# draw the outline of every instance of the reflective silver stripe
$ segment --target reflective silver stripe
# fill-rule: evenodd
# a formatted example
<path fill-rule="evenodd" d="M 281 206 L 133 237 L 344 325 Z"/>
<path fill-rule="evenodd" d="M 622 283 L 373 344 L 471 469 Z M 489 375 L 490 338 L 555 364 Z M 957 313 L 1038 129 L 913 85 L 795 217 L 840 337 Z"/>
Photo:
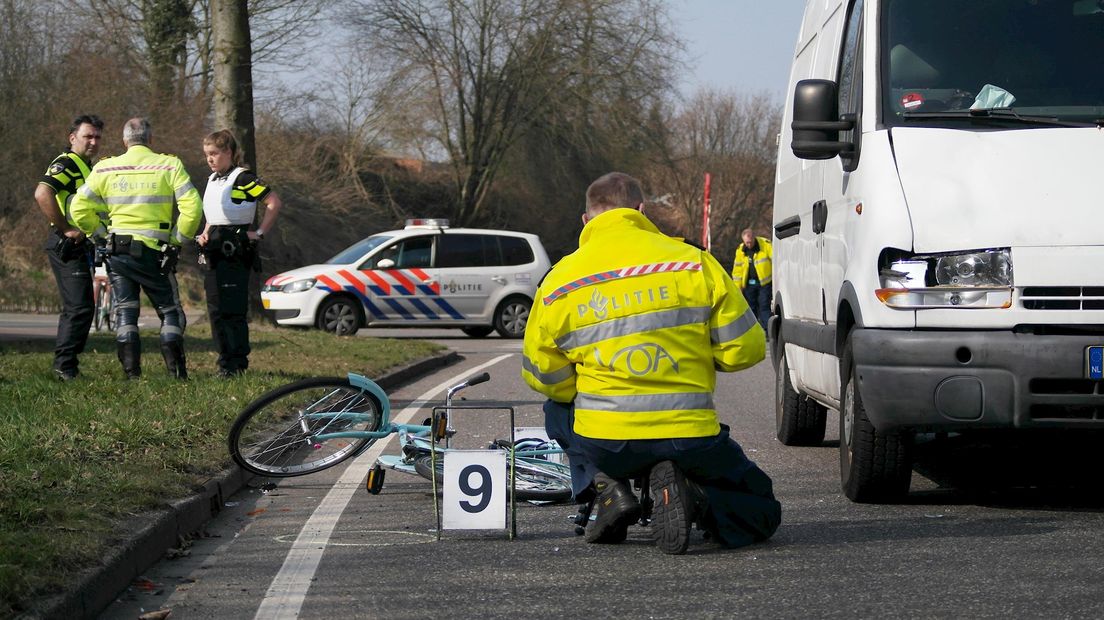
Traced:
<path fill-rule="evenodd" d="M 108 221 L 110 217 L 109 213 L 106 211 L 97 211 L 96 214 L 99 219 L 106 221 Z"/>
<path fill-rule="evenodd" d="M 180 230 L 174 229 L 171 235 L 172 238 L 176 240 L 182 244 L 185 241 L 189 238 L 182 234 Z"/>
<path fill-rule="evenodd" d="M 183 331 L 180 327 L 169 325 L 162 325 L 160 332 L 162 334 L 169 334 L 182 335 Z"/>
<path fill-rule="evenodd" d="M 620 318 L 577 329 L 556 339 L 556 345 L 564 351 L 596 343 L 605 340 L 664 328 L 695 324 L 705 324 L 709 319 L 710 307 L 689 307 L 687 308 L 676 308 Z"/>
<path fill-rule="evenodd" d="M 118 302 L 115 306 L 120 309 L 140 308 L 140 301 L 136 300 L 134 301 L 122 302 Z"/>
<path fill-rule="evenodd" d="M 579 393 L 576 397 L 575 404 L 577 409 L 616 412 L 620 411 L 629 412 L 685 410 L 698 409 L 714 409 L 713 393 L 685 393 L 615 396 L 599 395 Z"/>
<path fill-rule="evenodd" d="M 114 233 L 129 234 L 135 234 L 144 236 L 166 242 L 169 240 L 169 232 L 165 231 L 146 229 L 135 229 L 111 228 L 110 232 Z"/>
<path fill-rule="evenodd" d="M 179 199 L 188 192 L 193 190 L 194 188 L 191 182 L 189 181 L 175 191 L 175 198 Z"/>
<path fill-rule="evenodd" d="M 101 221 L 91 235 L 97 238 L 107 238 L 107 229 Z"/>
<path fill-rule="evenodd" d="M 130 333 L 136 333 L 140 330 L 137 325 L 117 325 L 116 331 L 117 341 L 119 336 L 123 336 Z"/>
<path fill-rule="evenodd" d="M 558 370 L 548 373 L 544 373 L 540 372 L 536 365 L 528 358 L 523 358 L 522 363 L 523 369 L 531 374 L 544 385 L 555 385 L 568 379 L 576 375 L 573 363 Z"/>
<path fill-rule="evenodd" d="M 133 195 L 129 196 L 109 196 L 104 200 L 108 204 L 166 204 L 171 202 L 171 197 L 164 195 Z"/>
<path fill-rule="evenodd" d="M 92 188 L 89 184 L 85 183 L 78 191 L 78 194 L 95 202 L 100 204 L 104 204 L 104 199 L 94 192 Z"/>
<path fill-rule="evenodd" d="M 717 344 L 728 342 L 737 339 L 742 336 L 759 323 L 750 308 L 734 321 L 726 325 L 720 326 L 711 330 L 710 334 L 712 343 Z"/>

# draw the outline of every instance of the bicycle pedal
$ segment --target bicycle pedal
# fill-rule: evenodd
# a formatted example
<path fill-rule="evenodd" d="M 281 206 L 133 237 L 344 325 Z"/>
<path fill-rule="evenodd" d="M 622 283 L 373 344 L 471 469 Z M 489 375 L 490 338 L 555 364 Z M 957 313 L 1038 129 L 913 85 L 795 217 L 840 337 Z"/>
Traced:
<path fill-rule="evenodd" d="M 385 471 L 379 464 L 375 464 L 369 471 L 366 481 L 366 489 L 370 494 L 377 495 L 381 492 L 385 477 Z"/>

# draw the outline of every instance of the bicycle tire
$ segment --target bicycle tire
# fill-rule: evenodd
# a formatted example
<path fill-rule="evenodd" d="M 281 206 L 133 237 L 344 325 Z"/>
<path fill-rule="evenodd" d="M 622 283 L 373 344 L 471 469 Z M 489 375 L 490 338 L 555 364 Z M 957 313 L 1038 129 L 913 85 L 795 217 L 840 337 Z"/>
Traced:
<path fill-rule="evenodd" d="M 106 287 L 107 306 L 103 318 L 107 331 L 114 331 L 116 326 L 115 314 L 116 310 L 116 306 L 113 289 L 110 287 Z"/>
<path fill-rule="evenodd" d="M 269 391 L 249 404 L 238 416 L 231 428 L 228 440 L 230 454 L 233 460 L 246 471 L 268 477 L 289 477 L 305 475 L 332 467 L 360 453 L 374 442 L 374 438 L 334 438 L 308 443 L 307 439 L 321 432 L 358 431 L 376 431 L 380 428 L 382 408 L 375 396 L 349 382 L 348 378 L 324 377 L 300 380 Z M 350 413 L 367 415 L 366 419 L 349 420 L 343 417 Z M 303 414 L 310 414 L 312 419 L 304 419 Z"/>
<path fill-rule="evenodd" d="M 571 486 L 569 474 L 558 466 L 551 464 L 546 465 L 526 460 L 517 460 L 515 466 L 516 479 L 515 490 L 518 501 L 534 501 L 557 502 L 567 501 L 571 496 Z M 423 454 L 414 458 L 414 468 L 419 475 L 428 480 L 432 480 L 432 473 L 429 454 Z M 444 473 L 443 466 L 445 453 L 438 454 L 436 463 L 438 480 L 442 480 Z"/>
<path fill-rule="evenodd" d="M 96 301 L 94 311 L 94 318 L 93 325 L 94 331 L 100 332 L 103 327 L 104 317 L 103 309 L 104 304 L 105 288 L 101 283 L 94 283 L 96 290 Z"/>

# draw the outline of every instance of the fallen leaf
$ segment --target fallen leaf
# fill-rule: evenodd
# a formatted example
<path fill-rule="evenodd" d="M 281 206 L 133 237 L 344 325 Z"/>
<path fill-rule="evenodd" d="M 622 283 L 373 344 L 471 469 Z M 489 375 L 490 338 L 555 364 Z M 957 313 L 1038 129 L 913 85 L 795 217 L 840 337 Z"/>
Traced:
<path fill-rule="evenodd" d="M 254 516 L 262 513 L 266 511 L 266 509 L 265 508 L 261 508 L 246 513 L 247 516 Z"/>

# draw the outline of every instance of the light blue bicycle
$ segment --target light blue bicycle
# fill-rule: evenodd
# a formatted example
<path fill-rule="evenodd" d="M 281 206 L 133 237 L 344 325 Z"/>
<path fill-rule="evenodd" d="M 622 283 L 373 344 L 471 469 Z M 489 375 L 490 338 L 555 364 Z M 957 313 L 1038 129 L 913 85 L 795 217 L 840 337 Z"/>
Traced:
<path fill-rule="evenodd" d="M 261 396 L 246 407 L 232 425 L 229 437 L 229 451 L 234 461 L 247 471 L 267 477 L 289 477 L 310 474 L 336 465 L 362 452 L 379 439 L 395 434 L 399 435 L 400 455 L 381 455 L 368 476 L 367 487 L 371 493 L 380 493 L 386 469 L 419 475 L 430 480 L 441 480 L 449 442 L 454 431 L 449 425 L 449 416 L 459 410 L 489 408 L 476 405 L 454 406 L 452 398 L 463 389 L 489 380 L 489 374 L 482 373 L 448 389 L 444 406 L 435 407 L 433 417 L 424 424 L 397 424 L 390 421 L 390 400 L 383 389 L 366 377 L 351 373 L 345 378 L 310 378 L 279 387 Z M 516 500 L 563 501 L 571 496 L 569 467 L 548 458 L 563 451 L 553 444 L 514 437 L 493 444 L 508 460 Z M 513 424 L 513 410 L 509 407 L 489 407 L 509 410 Z"/>

